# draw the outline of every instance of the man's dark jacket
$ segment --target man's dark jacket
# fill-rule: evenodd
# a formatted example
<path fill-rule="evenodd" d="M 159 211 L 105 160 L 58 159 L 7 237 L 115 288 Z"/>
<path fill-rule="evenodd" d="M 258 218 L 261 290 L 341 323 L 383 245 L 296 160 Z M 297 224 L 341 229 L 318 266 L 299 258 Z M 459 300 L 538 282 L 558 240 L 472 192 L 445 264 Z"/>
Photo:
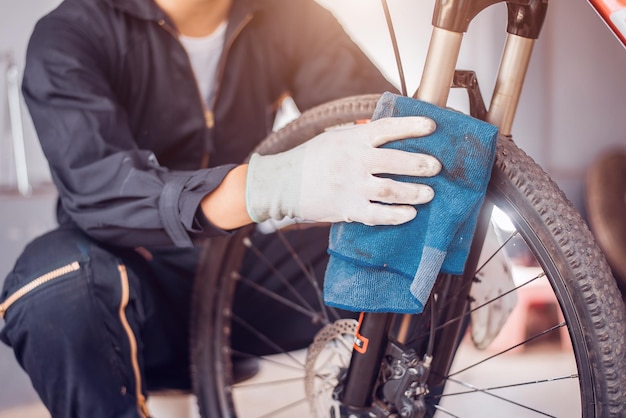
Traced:
<path fill-rule="evenodd" d="M 303 110 L 332 99 L 353 94 L 381 92 L 392 88 L 327 10 L 308 0 L 235 0 L 230 14 L 224 49 L 218 68 L 218 90 L 215 102 L 209 105 L 202 103 L 187 54 L 178 40 L 176 27 L 152 0 L 65 0 L 60 6 L 38 22 L 29 45 L 23 85 L 23 92 L 60 196 L 58 215 L 60 224 L 73 222 L 97 239 L 122 246 L 191 246 L 194 239 L 224 233 L 209 225 L 198 210 L 200 199 L 217 187 L 234 163 L 240 163 L 272 129 L 278 104 L 285 95 L 292 96 L 299 108 Z"/>

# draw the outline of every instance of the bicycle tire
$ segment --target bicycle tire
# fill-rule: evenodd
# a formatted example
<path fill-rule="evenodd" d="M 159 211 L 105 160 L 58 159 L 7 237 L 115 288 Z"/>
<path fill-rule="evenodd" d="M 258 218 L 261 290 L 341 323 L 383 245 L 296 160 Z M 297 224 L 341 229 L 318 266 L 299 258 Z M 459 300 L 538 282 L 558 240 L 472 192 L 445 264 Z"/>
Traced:
<path fill-rule="evenodd" d="M 569 355 L 576 369 L 566 382 L 568 388 L 578 387 L 580 415 L 584 417 L 625 416 L 626 410 L 623 400 L 626 390 L 625 311 L 616 284 L 602 254 L 581 217 L 547 174 L 509 138 L 501 137 L 486 200 L 506 211 L 517 230 L 515 235 L 524 239 L 526 247 L 543 273 L 532 279 L 546 280 L 556 299 L 572 349 Z M 192 305 L 191 344 L 192 378 L 200 412 L 204 418 L 246 418 L 240 407 L 245 404 L 255 407 L 254 400 L 239 400 L 236 394 L 240 389 L 233 381 L 230 341 L 233 317 L 233 296 L 240 277 L 237 276 L 253 226 L 249 226 L 230 237 L 213 240 L 204 249 Z M 255 151 L 264 154 L 279 152 L 289 149 L 321 132 L 324 128 L 370 117 L 379 95 L 367 95 L 346 98 L 327 103 L 305 112 L 297 119 L 262 142 Z M 481 416 L 486 416 L 486 409 L 472 400 L 473 409 Z M 520 383 L 510 383 L 504 390 L 514 390 Z M 509 358 L 511 350 L 507 348 L 500 358 Z M 475 391 L 468 396 L 484 395 L 485 390 Z M 287 392 L 275 390 L 274 395 L 279 398 Z M 498 409 L 497 416 L 507 415 L 503 409 Z M 270 412 L 261 416 L 276 417 L 276 413 Z M 535 407 L 527 407 L 522 411 L 533 412 Z"/>

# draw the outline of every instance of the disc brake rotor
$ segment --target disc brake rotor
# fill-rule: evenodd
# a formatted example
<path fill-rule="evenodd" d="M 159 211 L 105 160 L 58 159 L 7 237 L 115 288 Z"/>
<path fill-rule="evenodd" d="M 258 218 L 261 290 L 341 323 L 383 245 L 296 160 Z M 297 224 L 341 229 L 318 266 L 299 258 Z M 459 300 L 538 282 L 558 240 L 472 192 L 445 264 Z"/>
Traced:
<path fill-rule="evenodd" d="M 332 393 L 339 381 L 340 374 L 347 369 L 349 365 L 358 322 L 352 319 L 340 319 L 323 327 L 317 334 L 308 349 L 305 366 L 305 391 L 308 403 L 313 417 L 320 418 L 339 417 L 339 403 L 333 399 Z"/>

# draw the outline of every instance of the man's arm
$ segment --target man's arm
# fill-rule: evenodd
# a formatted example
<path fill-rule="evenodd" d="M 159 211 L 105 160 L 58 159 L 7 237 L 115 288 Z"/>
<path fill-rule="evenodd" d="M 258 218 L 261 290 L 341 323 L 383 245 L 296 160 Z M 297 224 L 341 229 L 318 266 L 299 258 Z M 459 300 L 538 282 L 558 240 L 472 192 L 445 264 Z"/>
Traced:
<path fill-rule="evenodd" d="M 253 222 L 248 213 L 247 209 L 245 195 L 248 164 L 238 166 L 229 172 L 219 186 L 211 193 L 206 196 L 201 202 L 201 209 L 207 220 L 217 227 L 226 230 L 232 230 Z"/>
<path fill-rule="evenodd" d="M 99 240 L 121 246 L 189 246 L 194 232 L 194 216 L 202 198 L 214 190 L 234 165 L 187 172 L 176 172 L 160 166 L 151 150 L 139 149 L 129 124 L 130 114 L 121 105 L 112 90 L 107 72 L 114 68 L 112 56 L 107 56 L 107 42 L 99 42 L 91 27 L 82 27 L 80 22 L 69 22 L 54 15 L 41 20 L 35 28 L 29 45 L 23 84 L 23 92 L 54 181 L 58 189 L 63 209 L 82 230 Z M 216 235 L 225 233 L 214 228 L 203 235 Z"/>

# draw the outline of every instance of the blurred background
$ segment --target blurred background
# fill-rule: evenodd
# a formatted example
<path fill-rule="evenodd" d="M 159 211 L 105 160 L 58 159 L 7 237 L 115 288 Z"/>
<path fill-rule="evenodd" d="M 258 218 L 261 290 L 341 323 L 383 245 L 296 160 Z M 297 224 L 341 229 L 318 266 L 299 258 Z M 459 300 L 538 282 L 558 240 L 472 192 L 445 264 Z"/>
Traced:
<path fill-rule="evenodd" d="M 547 171 L 585 217 L 585 176 L 590 166 L 603 154 L 618 147 L 626 148 L 626 51 L 585 0 L 552 0 L 545 27 L 536 47 L 513 131 L 515 141 Z M 0 4 L 0 285 L 28 240 L 54 226 L 54 202 L 56 195 L 49 182 L 49 171 L 40 149 L 28 112 L 19 96 L 19 87 L 27 43 L 35 22 L 58 4 L 60 0 L 24 0 L 17 2 L 2 0 Z M 355 40 L 395 85 L 401 85 L 381 4 L 376 0 L 317 0 L 333 11 Z M 461 53 L 459 69 L 475 69 L 487 106 L 491 99 L 488 92 L 492 89 L 504 38 L 506 7 L 500 4 L 482 13 L 471 24 Z M 399 45 L 409 94 L 417 90 L 428 43 L 433 0 L 388 0 Z M 0 344 L 0 416 L 35 416 L 24 412 L 17 414 L 17 407 L 38 403 L 26 375 L 21 371 L 8 347 Z M 465 101 L 461 92 L 452 94 L 449 105 L 463 109 Z"/>

